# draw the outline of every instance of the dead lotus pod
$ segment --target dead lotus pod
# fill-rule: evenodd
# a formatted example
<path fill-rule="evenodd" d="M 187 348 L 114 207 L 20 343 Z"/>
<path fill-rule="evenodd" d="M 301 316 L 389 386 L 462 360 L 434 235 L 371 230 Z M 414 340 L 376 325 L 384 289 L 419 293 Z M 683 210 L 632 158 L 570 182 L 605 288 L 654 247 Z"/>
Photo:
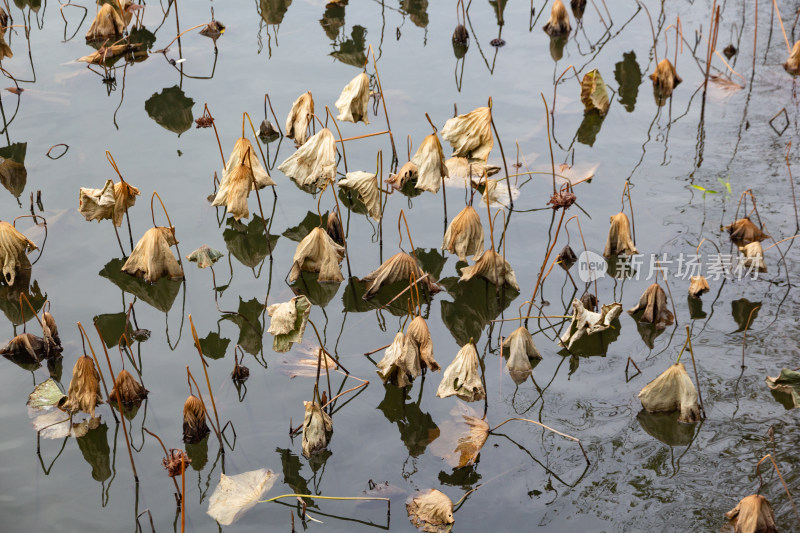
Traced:
<path fill-rule="evenodd" d="M 94 417 L 95 409 L 96 405 L 104 403 L 99 391 L 100 383 L 99 385 L 100 378 L 99 374 L 95 367 L 93 359 L 89 356 L 83 355 L 76 361 L 70 383 L 66 400 L 60 407 L 64 410 L 73 414 L 82 411 Z"/>
<path fill-rule="evenodd" d="M 288 278 L 292 283 L 300 277 L 301 271 L 319 272 L 318 282 L 340 282 L 344 279 L 341 271 L 340 264 L 344 257 L 345 249 L 334 241 L 323 228 L 316 227 L 299 243 L 294 254 L 292 267 Z"/>
<path fill-rule="evenodd" d="M 399 252 L 386 260 L 379 268 L 363 278 L 367 283 L 367 287 L 363 299 L 367 300 L 375 296 L 382 286 L 392 284 L 398 282 L 408 282 L 412 275 L 416 281 L 425 274 L 414 257 L 404 252 Z M 430 293 L 437 293 L 440 289 L 429 275 L 419 282 L 425 286 Z"/>
<path fill-rule="evenodd" d="M 194 444 L 204 439 L 210 432 L 206 422 L 206 412 L 202 401 L 194 395 L 190 395 L 185 402 L 183 410 L 183 439 L 186 444 Z"/>
<path fill-rule="evenodd" d="M 550 19 L 543 28 L 546 33 L 551 36 L 558 36 L 570 33 L 571 29 L 568 12 L 562 1 L 563 0 L 555 0 L 551 10 Z"/>
<path fill-rule="evenodd" d="M 478 212 L 471 206 L 466 206 L 451 222 L 446 231 L 442 245 L 442 249 L 457 255 L 461 261 L 467 261 L 466 257 L 471 254 L 476 261 L 484 251 L 484 231 Z"/>
<path fill-rule="evenodd" d="M 786 72 L 790 74 L 795 76 L 800 75 L 800 39 L 794 43 L 791 51 L 789 56 L 783 66 Z"/>
<path fill-rule="evenodd" d="M 760 242 L 771 237 L 766 234 L 747 217 L 744 217 L 723 228 L 729 233 L 731 241 L 738 246 L 742 246 L 754 242 Z"/>
<path fill-rule="evenodd" d="M 664 97 L 669 97 L 676 86 L 682 82 L 682 78 L 679 77 L 673 64 L 666 57 L 657 64 L 655 71 L 650 76 L 651 79 L 655 88 L 659 89 L 661 93 Z"/>
<path fill-rule="evenodd" d="M 123 369 L 119 373 L 114 383 L 114 387 L 109 395 L 109 401 L 115 403 L 119 400 L 123 405 L 127 406 L 138 405 L 147 397 L 149 391 L 140 384 L 127 370 Z"/>
<path fill-rule="evenodd" d="M 653 283 L 645 290 L 636 306 L 627 311 L 631 315 L 642 312 L 639 322 L 652 324 L 658 329 L 663 329 L 674 322 L 674 316 L 667 306 L 667 297 L 665 292 L 657 283 Z"/>
<path fill-rule="evenodd" d="M 368 106 L 370 94 L 369 77 L 363 72 L 358 75 L 345 86 L 340 96 L 335 105 L 339 111 L 338 120 L 356 123 L 361 122 L 368 125 Z"/>
<path fill-rule="evenodd" d="M 701 275 L 693 276 L 690 278 L 689 295 L 694 298 L 699 298 L 703 294 L 709 291 L 710 289 L 709 285 L 705 277 Z"/>
<path fill-rule="evenodd" d="M 303 455 L 308 458 L 327 449 L 333 430 L 331 417 L 321 409 L 319 405 L 315 402 L 308 402 L 304 402 L 305 414 L 303 423 L 302 442 Z"/>
<path fill-rule="evenodd" d="M 772 507 L 766 498 L 760 495 L 752 494 L 742 499 L 735 508 L 725 514 L 725 517 L 730 520 L 735 520 L 734 529 L 734 533 L 777 533 Z"/>
<path fill-rule="evenodd" d="M 767 267 L 764 258 L 764 251 L 760 242 L 750 242 L 752 243 L 737 247 L 742 255 L 742 262 L 743 266 L 757 272 L 763 273 L 767 273 Z"/>
<path fill-rule="evenodd" d="M 468 402 L 478 401 L 484 399 L 486 394 L 481 377 L 481 366 L 474 343 L 470 342 L 461 348 L 452 362 L 444 371 L 442 379 L 437 391 L 437 397 L 444 398 L 455 395 L 462 400 Z"/>
<path fill-rule="evenodd" d="M 485 162 L 493 148 L 492 125 L 492 113 L 490 107 L 479 107 L 466 114 L 462 115 L 447 120 L 442 130 L 442 138 L 450 143 L 453 150 L 452 156 L 476 159 Z"/>
<path fill-rule="evenodd" d="M 332 211 L 328 214 L 327 223 L 327 232 L 328 234 L 334 242 L 340 245 L 344 245 L 344 229 L 336 211 Z"/>
<path fill-rule="evenodd" d="M 21 233 L 11 224 L 4 221 L 0 221 L 0 265 L 5 283 L 9 286 L 13 286 L 16 277 L 20 269 L 25 268 L 29 268 L 26 255 L 30 251 L 38 249 L 36 245 Z"/>
<path fill-rule="evenodd" d="M 559 266 L 565 270 L 568 270 L 577 262 L 578 258 L 575 253 L 569 245 L 565 245 L 563 249 L 559 253 L 556 258 L 556 261 Z"/>
<path fill-rule="evenodd" d="M 466 267 L 461 271 L 461 276 L 459 280 L 465 282 L 477 277 L 485 279 L 498 287 L 508 286 L 519 292 L 519 287 L 513 270 L 510 265 L 501 254 L 489 249 L 484 252 L 474 265 Z"/>
<path fill-rule="evenodd" d="M 167 471 L 169 477 L 181 476 L 182 467 L 185 472 L 186 467 L 191 463 L 191 459 L 183 450 L 177 449 L 170 449 L 169 452 L 168 458 L 162 459 L 162 465 Z"/>
<path fill-rule="evenodd" d="M 675 363 L 654 380 L 647 384 L 640 392 L 638 396 L 644 408 L 649 412 L 666 412 L 681 411 L 678 420 L 685 423 L 696 422 L 700 420 L 700 411 L 698 405 L 698 395 L 695 387 L 682 363 Z"/>
<path fill-rule="evenodd" d="M 295 145 L 298 147 L 306 143 L 308 128 L 314 113 L 314 103 L 311 91 L 309 91 L 297 98 L 293 104 L 285 124 L 286 136 L 295 140 Z"/>
<path fill-rule="evenodd" d="M 635 246 L 631 236 L 630 224 L 627 216 L 622 212 L 610 217 L 610 226 L 607 241 L 603 255 L 608 258 L 620 255 L 635 255 L 639 253 Z"/>
<path fill-rule="evenodd" d="M 155 227 L 148 230 L 139 241 L 121 269 L 121 271 L 134 276 L 142 278 L 149 283 L 154 283 L 163 277 L 167 277 L 172 280 L 181 280 L 184 276 L 182 268 L 169 247 L 179 243 L 175 238 L 173 227 Z"/>
<path fill-rule="evenodd" d="M 448 177 L 448 170 L 444 162 L 444 157 L 441 144 L 436 133 L 433 133 L 425 137 L 411 161 L 417 168 L 417 182 L 415 188 L 435 193 L 437 193 L 442 184 L 444 179 Z"/>
<path fill-rule="evenodd" d="M 457 44 L 464 45 L 468 43 L 469 39 L 469 34 L 467 30 L 463 24 L 458 24 L 455 29 L 452 36 L 452 43 Z"/>
<path fill-rule="evenodd" d="M 445 494 L 436 489 L 429 489 L 418 493 L 408 500 L 406 504 L 407 513 L 412 525 L 423 531 L 443 531 L 446 526 L 454 523 L 453 508 L 453 503 Z"/>

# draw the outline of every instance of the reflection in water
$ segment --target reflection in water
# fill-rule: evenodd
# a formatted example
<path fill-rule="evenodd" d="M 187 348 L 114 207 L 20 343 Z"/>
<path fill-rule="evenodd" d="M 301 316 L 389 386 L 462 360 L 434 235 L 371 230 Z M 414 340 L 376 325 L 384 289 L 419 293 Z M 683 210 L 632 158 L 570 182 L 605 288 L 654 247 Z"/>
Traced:
<path fill-rule="evenodd" d="M 180 135 L 191 128 L 193 121 L 192 108 L 194 104 L 194 100 L 186 96 L 182 89 L 176 85 L 172 87 L 163 89 L 161 93 L 154 93 L 145 103 L 145 109 L 149 117 L 164 128 Z"/>
<path fill-rule="evenodd" d="M 329 39 L 335 41 L 339 35 L 340 30 L 344 27 L 345 21 L 345 7 L 348 2 L 344 0 L 339 2 L 331 2 L 326 5 L 324 13 L 319 22 L 324 30 Z"/>
<path fill-rule="evenodd" d="M 21 268 L 15 279 L 14 285 L 10 287 L 4 284 L 0 284 L 0 308 L 12 325 L 17 326 L 34 318 L 27 308 L 24 313 L 20 308 L 20 294 L 24 294 L 37 312 L 42 308 L 47 298 L 47 293 L 43 294 L 39 286 L 37 281 L 30 283 L 31 267 L 26 268 Z"/>
<path fill-rule="evenodd" d="M 278 25 L 282 23 L 285 15 L 293 0 L 260 0 L 260 14 L 265 23 L 273 25 Z"/>
<path fill-rule="evenodd" d="M 103 482 L 111 477 L 110 454 L 110 449 L 107 438 L 108 426 L 104 423 L 95 428 L 90 430 L 86 435 L 76 439 L 76 441 L 83 456 L 86 461 L 92 468 L 91 477 L 99 482 Z"/>
<path fill-rule="evenodd" d="M 121 337 L 125 331 L 131 332 L 135 330 L 129 322 L 127 313 L 123 312 L 117 313 L 96 315 L 93 320 L 100 332 L 104 344 L 109 348 L 116 346 L 120 341 Z"/>
<path fill-rule="evenodd" d="M 289 485 L 295 494 L 311 494 L 306 480 L 300 474 L 303 465 L 298 456 L 288 449 L 276 448 L 276 452 L 280 454 L 283 476 L 282 482 Z"/>
<path fill-rule="evenodd" d="M 427 11 L 428 5 L 428 0 L 400 0 L 400 8 L 401 12 L 408 14 L 412 22 L 417 26 L 421 28 L 426 28 L 429 22 L 429 19 Z"/>
<path fill-rule="evenodd" d="M 246 267 L 255 268 L 269 255 L 270 251 L 276 246 L 279 236 L 270 234 L 269 243 L 264 237 L 264 223 L 258 215 L 253 215 L 252 219 L 246 224 L 229 217 L 226 222 L 227 227 L 223 232 L 223 239 L 229 252 Z"/>
<path fill-rule="evenodd" d="M 441 308 L 442 320 L 458 344 L 462 346 L 466 344 L 472 339 L 476 342 L 480 339 L 484 329 L 491 321 L 499 316 L 520 293 L 506 286 L 497 293 L 495 286 L 483 279 L 473 279 L 467 282 L 460 282 L 454 276 L 440 280 L 439 284 L 445 288 L 454 301 L 441 301 Z"/>
<path fill-rule="evenodd" d="M 643 409 L 637 414 L 637 420 L 644 431 L 663 443 L 669 446 L 688 446 L 693 440 L 697 428 L 697 424 L 686 424 L 678 421 L 680 413 L 676 411 L 671 413 L 650 413 Z"/>
<path fill-rule="evenodd" d="M 558 61 L 562 59 L 564 53 L 564 49 L 568 40 L 568 35 L 551 35 L 549 45 L 550 55 L 554 61 Z"/>
<path fill-rule="evenodd" d="M 631 51 L 623 54 L 623 60 L 615 64 L 615 79 L 619 87 L 619 101 L 625 108 L 629 112 L 633 112 L 638 94 L 639 87 L 642 82 L 642 72 L 636 60 L 635 52 Z"/>
<path fill-rule="evenodd" d="M 351 30 L 351 34 L 350 38 L 340 42 L 334 42 L 334 50 L 330 55 L 343 63 L 354 66 L 359 68 L 363 68 L 367 60 L 366 53 L 366 41 L 367 29 L 359 25 L 354 25 Z"/>
<path fill-rule="evenodd" d="M 341 284 L 328 282 L 321 283 L 317 281 L 318 274 L 310 272 L 302 271 L 298 280 L 289 287 L 296 296 L 301 295 L 305 295 L 313 305 L 325 308 L 336 295 Z"/>
<path fill-rule="evenodd" d="M 638 332 L 642 340 L 648 348 L 652 350 L 654 347 L 654 342 L 657 337 L 665 331 L 665 329 L 659 329 L 653 324 L 641 322 L 639 320 L 635 320 Z"/>
<path fill-rule="evenodd" d="M 751 329 L 753 324 L 758 316 L 761 305 L 761 302 L 750 302 L 747 298 L 743 298 L 731 302 L 732 314 L 734 320 L 738 326 L 738 329 L 734 332 L 742 332 L 747 329 Z"/>
<path fill-rule="evenodd" d="M 99 272 L 100 276 L 106 278 L 122 290 L 129 293 L 159 310 L 166 313 L 170 310 L 181 287 L 182 283 L 164 278 L 153 284 L 149 284 L 140 278 L 128 275 L 120 270 L 126 260 L 120 259 L 113 259 Z"/>
<path fill-rule="evenodd" d="M 595 142 L 597 134 L 600 132 L 604 119 L 604 115 L 601 115 L 597 109 L 593 109 L 585 112 L 583 120 L 577 132 L 577 141 L 591 147 Z"/>
<path fill-rule="evenodd" d="M 478 466 L 474 464 L 466 467 L 456 468 L 449 474 L 441 470 L 438 477 L 439 482 L 445 485 L 460 487 L 465 490 L 469 490 L 483 478 L 477 471 Z"/>
<path fill-rule="evenodd" d="M 8 146 L 0 148 L 0 182 L 14 197 L 19 198 L 25 188 L 27 179 L 27 172 L 24 164 L 26 155 L 27 143 L 15 143 Z"/>
<path fill-rule="evenodd" d="M 408 402 L 410 387 L 402 388 L 389 384 L 384 384 L 385 396 L 377 408 L 382 411 L 389 422 L 396 423 L 400 432 L 401 439 L 407 448 L 411 457 L 418 457 L 424 453 L 428 445 L 439 437 L 440 431 L 430 414 L 422 412 L 418 403 Z"/>
<path fill-rule="evenodd" d="M 264 331 L 260 319 L 264 310 L 264 306 L 258 299 L 254 298 L 246 302 L 239 296 L 239 304 L 237 314 L 224 315 L 223 319 L 233 321 L 239 328 L 240 332 L 237 343 L 243 350 L 252 355 L 256 355 L 261 352 L 263 344 L 263 337 Z"/>
<path fill-rule="evenodd" d="M 196 471 L 202 471 L 208 462 L 208 445 L 209 435 L 206 435 L 202 440 L 194 444 L 186 443 L 185 446 L 187 456 L 191 459 L 190 466 Z"/>
<path fill-rule="evenodd" d="M 304 238 L 316 227 L 326 227 L 324 223 L 322 222 L 328 220 L 328 212 L 325 212 L 320 215 L 315 212 L 309 211 L 298 225 L 288 228 L 281 234 L 291 240 L 299 243 Z"/>
<path fill-rule="evenodd" d="M 224 357 L 230 343 L 230 339 L 221 337 L 219 333 L 211 331 L 206 337 L 198 339 L 199 340 L 204 356 L 213 359 L 220 359 Z"/>
<path fill-rule="evenodd" d="M 691 296 L 687 296 L 688 307 L 691 319 L 695 320 L 699 319 L 703 319 L 707 317 L 707 313 L 703 309 L 703 302 L 701 298 L 695 298 Z"/>

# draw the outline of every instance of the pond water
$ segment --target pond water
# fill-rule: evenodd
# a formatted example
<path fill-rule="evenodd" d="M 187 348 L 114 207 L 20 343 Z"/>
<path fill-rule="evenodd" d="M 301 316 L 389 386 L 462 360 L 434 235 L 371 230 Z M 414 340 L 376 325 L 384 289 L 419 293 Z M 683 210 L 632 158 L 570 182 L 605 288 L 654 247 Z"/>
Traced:
<path fill-rule="evenodd" d="M 93 50 L 83 40 L 96 8 L 17 0 L 8 9 L 15 26 L 5 35 L 14 55 L 1 66 L 25 92 L 2 91 L 4 160 L 25 165 L 4 170 L 1 220 L 31 213 L 48 221 L 17 220 L 17 227 L 44 250 L 32 268 L 29 294 L 38 310 L 46 298 L 59 325 L 63 361 L 37 370 L 4 360 L 0 375 L 0 514 L 3 531 L 181 530 L 158 434 L 167 448 L 187 449 L 185 515 L 187 531 L 291 531 L 302 527 L 295 498 L 260 504 L 223 529 L 205 513 L 222 471 L 230 475 L 267 467 L 278 475 L 266 498 L 289 492 L 331 496 L 361 496 L 366 491 L 391 497 L 391 517 L 383 503 L 312 500 L 308 529 L 325 531 L 412 531 L 404 501 L 417 490 L 438 488 L 456 502 L 473 489 L 457 510 L 453 531 L 717 531 L 729 526 L 723 514 L 760 488 L 755 463 L 771 453 L 792 493 L 800 493 L 798 412 L 765 385 L 765 377 L 797 366 L 798 275 L 794 240 L 766 249 L 768 272 L 757 279 L 713 279 L 701 302 L 687 299 L 688 276 L 667 276 L 677 320 L 660 333 L 624 313 L 601 340 L 571 354 L 556 344 L 570 320 L 529 319 L 528 326 L 542 357 L 531 378 L 516 386 L 505 367 L 499 344 L 525 312 L 549 248 L 584 250 L 575 220 L 558 230 L 562 212 L 546 205 L 552 191 L 549 125 L 556 171 L 576 181 L 594 175 L 574 188 L 577 199 L 563 220 L 578 214 L 587 249 L 602 254 L 611 216 L 619 212 L 627 181 L 634 212 L 639 278 L 598 280 L 600 304 L 619 302 L 628 310 L 654 280 L 647 276 L 653 256 L 677 269 L 679 254 L 737 254 L 722 226 L 733 222 L 741 193 L 751 188 L 765 232 L 779 242 L 798 230 L 787 161 L 795 166 L 798 102 L 793 78 L 781 68 L 788 52 L 769 2 L 721 4 L 717 49 L 734 44 L 732 83 L 711 82 L 703 92 L 711 2 L 647 2 L 654 28 L 636 2 L 591 2 L 566 41 L 542 32 L 552 3 L 470 1 L 466 26 L 470 46 L 460 59 L 450 42 L 457 20 L 453 2 L 350 0 L 150 3 L 137 13 L 136 40 L 150 53 L 137 61 L 121 58 L 108 69 L 75 61 Z M 411 250 L 404 226 L 402 244 L 397 216 L 404 210 L 417 256 L 445 289 L 421 303 L 434 343 L 434 355 L 444 369 L 472 337 L 483 363 L 487 402 L 435 397 L 441 374 L 429 372 L 403 392 L 374 373 L 383 350 L 405 323 L 407 293 L 386 310 L 362 301 L 363 283 L 319 284 L 312 273 L 287 283 L 297 241 L 335 204 L 330 191 L 308 195 L 276 168 L 296 150 L 290 138 L 261 144 L 277 186 L 259 193 L 271 235 L 268 247 L 252 194 L 249 219 L 237 223 L 207 200 L 223 172 L 213 129 L 195 129 L 206 103 L 213 116 L 226 159 L 242 129 L 242 112 L 248 111 L 257 128 L 267 92 L 281 127 L 295 98 L 311 90 L 322 123 L 345 85 L 360 72 L 372 45 L 400 166 L 431 131 L 425 112 L 440 131 L 456 107 L 460 114 L 485 105 L 490 98 L 509 173 L 541 172 L 509 179 L 518 192 L 511 209 L 494 204 L 496 249 L 504 249 L 521 289 L 498 295 L 483 279 L 460 284 L 458 257 L 440 250 L 445 220 L 442 193 L 387 197 L 382 229 L 340 194 L 350 261 L 341 270 L 361 279 L 400 249 Z M 98 408 L 101 423 L 82 438 L 37 440 L 25 403 L 33 387 L 52 375 L 66 391 L 76 359 L 85 352 L 76 323 L 83 323 L 108 379 L 96 322 L 118 372 L 125 313 L 135 301 L 131 329 L 148 329 L 151 337 L 134 341 L 126 367 L 149 388 L 149 399 L 126 422 L 139 481 L 136 485 L 121 428 L 106 404 Z M 210 272 L 184 260 L 185 283 L 162 281 L 151 287 L 119 272 L 123 259 L 110 221 L 88 222 L 77 212 L 79 189 L 118 180 L 104 153 L 109 150 L 126 180 L 142 191 L 129 213 L 134 243 L 154 224 L 149 212 L 152 191 L 159 191 L 184 257 L 205 243 L 225 254 L 215 266 L 218 306 Z M 319 344 L 311 326 L 289 353 L 274 353 L 265 307 L 306 293 L 314 305 L 310 315 L 326 348 L 353 375 L 370 382 L 358 391 L 338 398 L 329 452 L 306 460 L 299 436 L 289 437 L 314 389 L 314 371 L 297 372 L 297 360 L 314 355 Z M 637 393 L 677 359 L 690 328 L 706 419 L 694 425 L 643 412 Z M 191 316 L 208 357 L 208 372 L 221 424 L 231 421 L 224 456 L 213 433 L 201 444 L 183 445 L 181 409 L 188 394 L 187 364 L 209 400 L 187 316 Z M 455 469 L 448 461 L 468 408 L 494 426 L 512 416 L 531 419 L 582 440 L 589 466 L 576 443 L 522 421 L 506 424 L 489 437 L 474 465 Z M 535 296 L 547 316 L 570 315 L 572 299 L 596 290 L 555 267 Z M 382 176 L 388 178 L 392 147 L 386 135 L 345 142 L 347 169 L 374 172 L 378 150 L 383 154 Z M 682 82 L 661 106 L 654 95 L 649 75 L 665 54 L 674 61 L 677 17 L 686 38 L 676 59 Z M 779 477 L 765 467 L 762 490 L 782 531 L 800 530 Z M 607 116 L 585 115 L 578 80 L 597 68 L 612 93 Z M 23 331 L 16 291 L 0 286 L 5 339 Z M 369 125 L 338 122 L 343 138 L 388 128 L 379 99 L 370 100 Z M 216 18 L 227 27 L 217 42 L 191 31 L 169 43 L 181 31 Z M 463 187 L 446 187 L 447 222 L 470 200 Z M 243 388 L 231 382 L 235 344 L 251 373 Z M 336 371 L 330 377 L 334 394 L 360 384 Z M 792 43 L 793 3 L 779 2 Z M 506 175 L 497 141 L 488 161 Z M 473 198 L 487 233 L 487 204 Z M 121 246 L 131 251 L 126 223 L 120 229 Z M 26 313 L 28 332 L 39 333 L 35 318 Z M 366 71 L 378 92 L 371 53 Z M 154 221 L 167 224 L 156 200 Z M 715 57 L 711 74 L 728 71 Z M 384 304 L 401 289 L 381 291 Z"/>

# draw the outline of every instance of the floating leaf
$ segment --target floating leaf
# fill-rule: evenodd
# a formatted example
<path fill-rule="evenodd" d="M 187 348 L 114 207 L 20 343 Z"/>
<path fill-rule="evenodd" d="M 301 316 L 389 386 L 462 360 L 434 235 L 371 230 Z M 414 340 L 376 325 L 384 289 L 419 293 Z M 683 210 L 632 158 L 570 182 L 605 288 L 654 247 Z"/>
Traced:
<path fill-rule="evenodd" d="M 304 296 L 297 296 L 286 302 L 269 306 L 266 313 L 272 318 L 268 332 L 274 336 L 273 343 L 273 350 L 280 353 L 289 351 L 294 343 L 301 342 L 310 312 L 311 302 Z"/>
<path fill-rule="evenodd" d="M 600 116 L 604 116 L 607 112 L 610 104 L 607 88 L 598 70 L 594 69 L 585 74 L 580 84 L 581 88 L 581 100 L 585 107 L 586 111 L 596 110 Z"/>
<path fill-rule="evenodd" d="M 445 494 L 435 489 L 429 489 L 415 495 L 407 501 L 406 506 L 407 512 L 412 525 L 422 531 L 432 533 L 441 533 L 450 531 L 454 522 L 453 509 L 453 503 Z"/>
<path fill-rule="evenodd" d="M 778 377 L 766 377 L 767 386 L 774 391 L 790 395 L 792 400 L 792 407 L 800 407 L 800 372 L 784 368 Z"/>
<path fill-rule="evenodd" d="M 39 434 L 41 438 L 57 440 L 69 437 L 79 438 L 87 434 L 89 430 L 98 427 L 100 422 L 100 418 L 86 418 L 82 420 L 75 416 L 72 417 L 68 414 L 56 409 L 54 409 L 38 416 L 32 420 L 32 425 L 35 431 Z"/>
<path fill-rule="evenodd" d="M 239 519 L 261 499 L 265 493 L 271 489 L 276 480 L 277 476 L 268 469 L 259 469 L 227 477 L 224 473 L 220 473 L 220 481 L 210 498 L 207 514 L 213 518 L 221 525 L 225 526 L 230 525 Z"/>
<path fill-rule="evenodd" d="M 209 267 L 218 261 L 223 255 L 221 252 L 206 245 L 203 245 L 194 251 L 188 256 L 185 257 L 190 261 L 197 263 L 197 266 L 202 269 Z"/>
<path fill-rule="evenodd" d="M 36 386 L 29 396 L 27 403 L 28 407 L 37 410 L 44 408 L 56 406 L 66 395 L 64 394 L 56 381 L 50 378 Z"/>

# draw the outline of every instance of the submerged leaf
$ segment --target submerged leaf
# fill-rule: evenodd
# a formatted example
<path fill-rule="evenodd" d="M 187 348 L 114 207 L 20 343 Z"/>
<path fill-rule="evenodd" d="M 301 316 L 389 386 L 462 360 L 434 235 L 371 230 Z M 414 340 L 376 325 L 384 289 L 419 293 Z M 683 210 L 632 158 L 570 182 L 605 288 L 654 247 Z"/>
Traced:
<path fill-rule="evenodd" d="M 272 305 L 267 308 L 267 313 L 272 318 L 268 332 L 274 336 L 273 343 L 273 349 L 280 353 L 289 351 L 293 343 L 301 343 L 310 312 L 311 304 L 307 297 L 301 295 L 293 298 L 287 302 Z"/>
<path fill-rule="evenodd" d="M 470 342 L 463 346 L 459 351 L 453 361 L 444 371 L 442 379 L 437 391 L 437 397 L 444 398 L 455 395 L 464 401 L 470 402 L 484 399 L 486 394 L 481 377 L 481 364 L 474 344 Z"/>
<path fill-rule="evenodd" d="M 231 476 L 220 473 L 220 481 L 210 498 L 207 514 L 213 518 L 221 525 L 225 526 L 230 525 L 240 518 L 262 498 L 264 494 L 271 489 L 277 478 L 274 473 L 266 469 L 259 469 Z"/>
<path fill-rule="evenodd" d="M 409 519 L 413 526 L 424 532 L 437 533 L 449 531 L 454 523 L 453 508 L 453 503 L 445 494 L 436 489 L 429 489 L 415 495 L 407 501 L 406 506 Z"/>
<path fill-rule="evenodd" d="M 698 405 L 698 395 L 695 387 L 682 363 L 675 363 L 641 390 L 638 396 L 644 408 L 650 412 L 669 412 L 680 411 L 679 421 L 686 423 L 696 422 L 700 420 L 700 411 Z"/>

